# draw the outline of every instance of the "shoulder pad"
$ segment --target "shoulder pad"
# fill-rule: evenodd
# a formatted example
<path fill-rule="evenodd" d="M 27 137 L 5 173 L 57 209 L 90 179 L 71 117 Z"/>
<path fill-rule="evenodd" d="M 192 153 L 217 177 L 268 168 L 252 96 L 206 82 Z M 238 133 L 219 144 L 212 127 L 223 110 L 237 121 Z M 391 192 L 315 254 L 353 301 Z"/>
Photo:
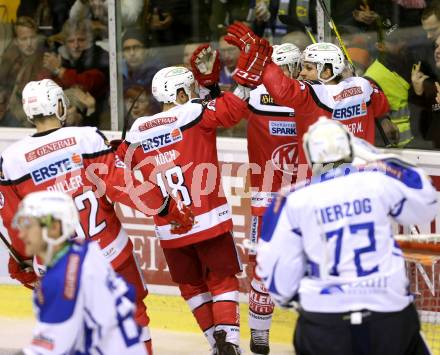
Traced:
<path fill-rule="evenodd" d="M 373 162 L 366 165 L 366 170 L 373 170 L 378 171 L 383 173 L 387 176 L 399 181 L 405 185 L 411 188 L 416 189 L 423 189 L 423 183 L 422 178 L 420 172 L 415 169 L 415 166 L 405 161 L 393 157 L 386 159 Z"/>
<path fill-rule="evenodd" d="M 322 83 L 320 81 L 316 80 L 301 80 L 302 83 L 303 81 L 303 83 L 311 86 L 312 85 L 322 85 Z"/>
<path fill-rule="evenodd" d="M 105 145 L 110 147 L 111 146 L 109 141 L 102 131 L 101 131 L 98 129 L 96 129 L 96 133 L 104 140 L 104 143 Z"/>
<path fill-rule="evenodd" d="M 208 100 L 201 99 L 199 98 L 194 98 L 196 99 L 191 99 L 190 102 L 193 103 L 198 104 L 202 104 L 202 106 L 204 101 L 210 101 Z"/>

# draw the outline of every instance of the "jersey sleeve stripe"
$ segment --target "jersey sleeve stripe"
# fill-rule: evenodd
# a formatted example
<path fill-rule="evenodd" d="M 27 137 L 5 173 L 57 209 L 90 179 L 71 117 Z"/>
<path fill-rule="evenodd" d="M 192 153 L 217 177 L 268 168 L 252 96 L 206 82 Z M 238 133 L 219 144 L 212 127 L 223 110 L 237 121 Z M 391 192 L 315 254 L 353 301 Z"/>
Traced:
<path fill-rule="evenodd" d="M 113 152 L 112 148 L 109 148 L 98 152 L 90 153 L 83 153 L 82 156 L 83 158 L 88 159 L 96 158 L 97 157 L 112 153 Z"/>
<path fill-rule="evenodd" d="M 188 123 L 180 127 L 180 130 L 183 131 L 187 129 L 189 129 L 194 126 L 198 124 L 202 119 L 205 108 L 203 106 L 203 108 L 199 116 L 198 115 L 195 119 Z"/>
<path fill-rule="evenodd" d="M 252 106 L 253 105 L 248 104 L 248 107 L 250 111 L 256 114 L 266 116 L 285 117 L 294 117 L 295 115 L 294 113 L 290 112 L 279 112 L 265 111 L 259 110 Z"/>
<path fill-rule="evenodd" d="M 5 180 L 0 179 L 0 185 L 5 186 L 7 186 L 19 184 L 29 179 L 31 179 L 31 174 L 29 173 L 17 179 L 13 180 Z"/>

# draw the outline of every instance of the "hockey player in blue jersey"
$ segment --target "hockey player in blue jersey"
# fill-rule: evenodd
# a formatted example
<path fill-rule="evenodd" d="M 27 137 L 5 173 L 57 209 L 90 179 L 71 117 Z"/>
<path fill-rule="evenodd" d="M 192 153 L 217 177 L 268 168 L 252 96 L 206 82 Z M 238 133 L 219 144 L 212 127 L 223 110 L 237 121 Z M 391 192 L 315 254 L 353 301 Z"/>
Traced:
<path fill-rule="evenodd" d="M 103 354 L 108 355 L 115 354 L 142 355 L 146 354 L 145 346 L 140 339 L 141 329 L 133 318 L 134 306 L 134 290 L 124 282 L 122 278 L 117 276 L 95 242 L 80 244 L 69 241 L 79 223 L 78 212 L 71 197 L 61 192 L 40 191 L 29 194 L 22 201 L 14 220 L 19 232 L 19 236 L 23 241 L 28 255 L 38 255 L 44 262 L 48 270 L 34 291 L 34 304 L 37 320 L 32 342 L 19 354 Z"/>
<path fill-rule="evenodd" d="M 263 221 L 262 232 L 257 254 L 257 274 L 261 277 L 275 302 L 283 306 L 290 305 L 294 299 L 299 302 L 299 314 L 294 339 L 294 345 L 297 355 L 398 355 L 431 354 L 420 333 L 420 322 L 409 290 L 402 251 L 393 238 L 391 219 L 402 225 L 429 223 L 438 211 L 437 194 L 429 179 L 422 170 L 396 158 L 378 159 L 358 168 L 352 165 L 354 147 L 351 134 L 337 121 L 322 118 L 310 127 L 303 143 L 308 163 L 312 167 L 314 175 L 309 185 L 280 195 L 267 211 Z"/>

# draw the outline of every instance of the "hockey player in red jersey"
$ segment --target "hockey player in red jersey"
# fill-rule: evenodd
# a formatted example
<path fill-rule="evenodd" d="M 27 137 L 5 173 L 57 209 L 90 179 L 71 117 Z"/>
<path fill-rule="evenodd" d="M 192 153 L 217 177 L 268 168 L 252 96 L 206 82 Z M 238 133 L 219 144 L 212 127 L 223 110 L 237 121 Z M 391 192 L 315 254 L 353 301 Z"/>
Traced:
<path fill-rule="evenodd" d="M 268 60 L 258 67 L 254 66 L 249 70 L 249 63 L 265 54 L 266 47 L 260 45 L 259 39 L 252 31 L 242 24 L 238 23 L 229 26 L 227 39 L 241 48 L 242 52 L 237 69 L 245 75 L 254 76 L 256 84 L 262 82 L 277 104 L 294 108 L 298 118 L 296 127 L 299 141 L 310 125 L 314 123 L 321 115 L 340 121 L 356 136 L 373 143 L 375 138 L 375 120 L 379 120 L 390 141 L 398 141 L 398 129 L 387 117 L 389 105 L 385 96 L 382 91 L 369 81 L 360 77 L 341 78 L 345 63 L 343 54 L 339 47 L 331 43 L 318 43 L 310 45 L 303 51 L 301 77 L 308 80 L 297 80 L 286 77 L 277 65 Z M 299 164 L 306 164 L 303 148 L 299 144 Z"/>
<path fill-rule="evenodd" d="M 241 267 L 232 235 L 232 216 L 221 185 L 216 145 L 216 128 L 233 126 L 248 115 L 247 103 L 229 91 L 211 101 L 195 100 L 193 73 L 184 67 L 168 67 L 157 72 L 152 81 L 152 92 L 155 98 L 163 104 L 163 111 L 153 116 L 137 118 L 125 140 L 119 147 L 117 152 L 127 165 L 139 166 L 143 176 L 159 186 L 165 195 L 168 191 L 179 196 L 183 203 L 191 207 L 195 217 L 194 228 L 187 233 L 180 235 L 171 235 L 169 223 L 159 216 L 155 216 L 156 229 L 173 281 L 178 284 L 180 291 L 209 342 L 214 354 L 222 355 L 239 354 L 239 284 L 235 274 L 241 271 Z M 209 65 L 208 73 L 216 66 Z"/>
<path fill-rule="evenodd" d="M 11 220 L 19 201 L 31 192 L 42 190 L 67 192 L 72 196 L 79 212 L 81 224 L 76 231 L 80 239 L 92 239 L 98 242 L 104 255 L 120 275 L 136 289 L 137 308 L 135 316 L 137 322 L 144 328 L 144 340 L 151 355 L 151 340 L 148 328 L 149 320 L 143 300 L 148 293 L 133 253 L 133 246 L 115 213 L 112 202 L 120 202 L 148 214 L 160 213 L 166 221 L 178 224 L 173 232 L 187 232 L 193 224 L 187 210 L 181 210 L 170 196 L 164 195 L 155 186 L 150 192 L 133 179 L 131 175 L 109 146 L 103 134 L 93 127 L 62 127 L 66 116 L 67 103 L 62 89 L 50 79 L 28 83 L 23 90 L 23 108 L 30 122 L 34 124 L 37 130 L 35 134 L 26 137 L 6 148 L 1 155 L 1 174 L 0 189 L 3 199 L 0 215 L 15 248 L 24 257 L 33 257 L 24 253 L 23 245 L 17 240 L 16 232 L 10 228 Z M 14 259 L 10 258 L 9 269 L 12 277 L 29 284 L 33 281 L 31 273 L 21 271 Z"/>
<path fill-rule="evenodd" d="M 248 153 L 250 166 L 250 180 L 252 188 L 251 205 L 251 219 L 249 261 L 252 266 L 252 279 L 249 294 L 249 325 L 251 332 L 250 350 L 256 354 L 269 354 L 269 331 L 273 314 L 274 306 L 269 294 L 262 281 L 255 274 L 255 247 L 261 231 L 262 216 L 276 194 L 282 186 L 289 185 L 296 181 L 296 172 L 298 160 L 298 154 L 295 111 L 291 108 L 277 105 L 262 84 L 250 92 L 249 105 L 250 112 L 247 129 Z M 281 68 L 286 76 L 293 78 L 298 77 L 301 52 L 296 46 L 290 43 L 285 43 L 274 47 L 272 58 L 273 62 Z"/>

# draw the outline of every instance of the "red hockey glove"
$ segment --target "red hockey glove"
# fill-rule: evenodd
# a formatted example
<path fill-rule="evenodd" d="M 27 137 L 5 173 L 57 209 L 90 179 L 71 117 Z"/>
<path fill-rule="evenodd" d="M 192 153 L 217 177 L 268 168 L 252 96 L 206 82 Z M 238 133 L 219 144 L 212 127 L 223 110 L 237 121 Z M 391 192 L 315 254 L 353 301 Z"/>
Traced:
<path fill-rule="evenodd" d="M 209 44 L 201 44 L 193 53 L 190 62 L 191 63 L 192 71 L 198 83 L 204 87 L 208 87 L 213 85 L 219 82 L 220 72 L 220 62 L 219 55 L 218 51 L 213 51 Z"/>
<path fill-rule="evenodd" d="M 18 263 L 14 258 L 10 257 L 8 264 L 8 270 L 11 278 L 15 279 L 22 283 L 27 288 L 33 289 L 35 284 L 38 280 L 38 278 L 34 271 L 32 267 L 32 260 L 27 261 L 25 262 L 29 262 L 29 266 L 24 269 Z"/>
<path fill-rule="evenodd" d="M 249 45 L 254 44 L 258 41 L 259 37 L 247 26 L 240 22 L 235 22 L 227 28 L 228 34 L 224 37 L 225 41 L 232 45 L 237 46 L 242 51 L 246 49 Z"/>
<path fill-rule="evenodd" d="M 171 234 L 184 234 L 191 230 L 191 229 L 194 224 L 194 216 L 190 208 L 183 204 L 183 202 L 179 200 L 177 201 L 169 195 L 165 204 L 164 209 L 158 214 L 167 220 L 172 226 L 171 230 Z"/>
<path fill-rule="evenodd" d="M 265 66 L 271 62 L 271 57 L 273 49 L 267 40 L 263 39 L 258 39 L 256 43 L 249 46 L 248 51 L 242 51 L 239 58 L 236 68 L 232 77 L 238 83 L 244 86 L 253 88 L 262 83 L 262 74 Z"/>

